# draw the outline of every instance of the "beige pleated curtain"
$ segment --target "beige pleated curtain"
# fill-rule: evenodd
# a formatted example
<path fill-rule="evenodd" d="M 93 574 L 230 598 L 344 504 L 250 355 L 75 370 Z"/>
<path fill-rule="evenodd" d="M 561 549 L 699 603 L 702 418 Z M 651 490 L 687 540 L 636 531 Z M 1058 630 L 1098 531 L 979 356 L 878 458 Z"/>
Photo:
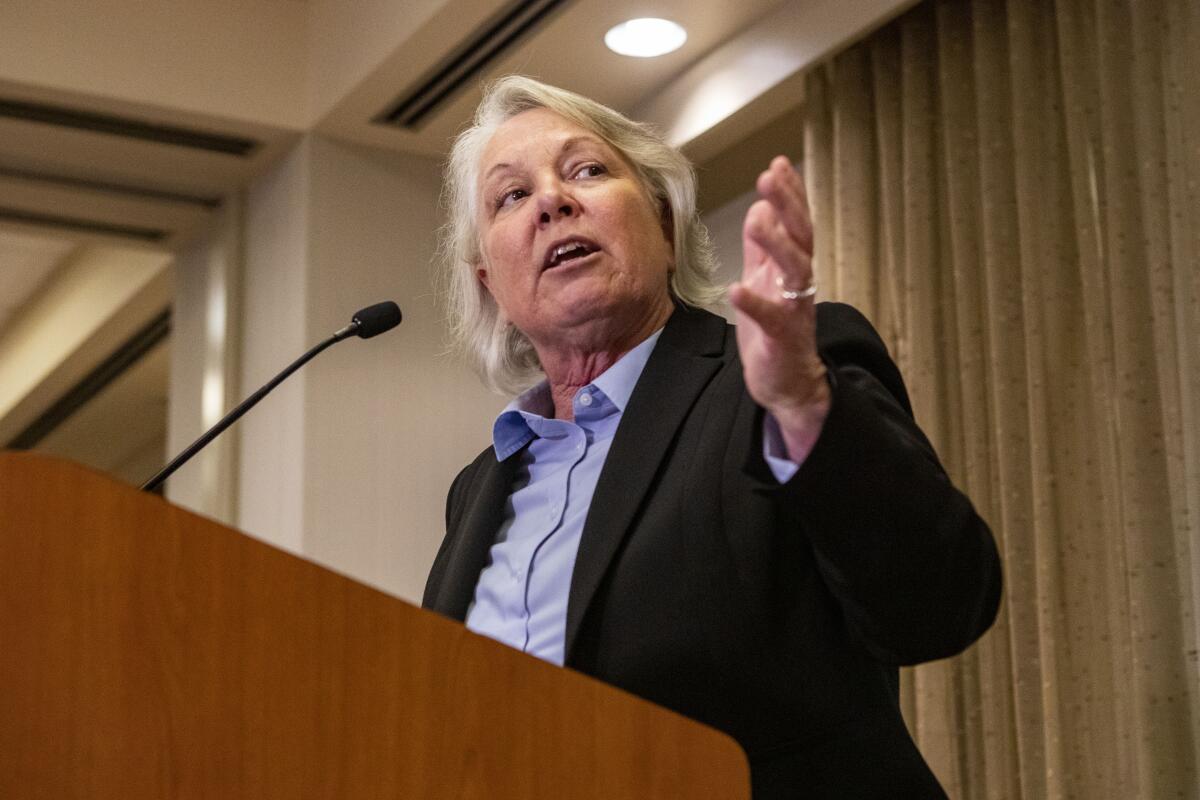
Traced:
<path fill-rule="evenodd" d="M 1200 0 L 981 0 L 924 3 L 809 76 L 804 158 L 818 232 L 816 268 L 823 296 L 855 303 L 874 319 L 906 374 L 918 417 L 958 482 L 993 526 L 1004 558 L 1007 590 L 995 629 L 964 655 L 906 672 L 903 693 L 904 712 L 924 753 L 954 798 L 1108 798 L 1200 798 L 1200 674 L 1197 655 L 1200 593 Z"/>

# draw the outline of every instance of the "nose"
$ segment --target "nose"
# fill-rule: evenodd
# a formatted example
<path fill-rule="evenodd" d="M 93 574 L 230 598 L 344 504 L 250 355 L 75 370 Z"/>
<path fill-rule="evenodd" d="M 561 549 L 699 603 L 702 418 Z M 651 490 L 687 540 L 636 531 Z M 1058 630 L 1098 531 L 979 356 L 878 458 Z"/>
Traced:
<path fill-rule="evenodd" d="M 546 187 L 539 193 L 537 206 L 539 226 L 545 226 L 556 220 L 578 215 L 578 206 L 572 197 L 556 182 Z"/>

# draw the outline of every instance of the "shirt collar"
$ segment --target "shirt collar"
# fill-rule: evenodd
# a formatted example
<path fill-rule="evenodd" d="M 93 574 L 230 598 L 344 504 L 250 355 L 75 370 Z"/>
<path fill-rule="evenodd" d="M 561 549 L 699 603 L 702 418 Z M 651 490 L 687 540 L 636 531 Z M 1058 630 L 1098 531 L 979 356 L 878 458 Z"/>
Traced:
<path fill-rule="evenodd" d="M 498 460 L 503 461 L 523 447 L 535 436 L 526 419 L 528 415 L 547 419 L 553 412 L 553 403 L 548 382 L 544 380 L 514 398 L 499 414 L 493 427 L 493 444 Z M 598 389 L 623 413 L 639 378 L 663 330 L 660 328 L 623 356 L 589 385 Z"/>
<path fill-rule="evenodd" d="M 621 357 L 618 361 L 593 381 L 591 385 L 601 390 L 623 414 L 638 380 L 663 330 L 660 328 L 641 343 Z"/>

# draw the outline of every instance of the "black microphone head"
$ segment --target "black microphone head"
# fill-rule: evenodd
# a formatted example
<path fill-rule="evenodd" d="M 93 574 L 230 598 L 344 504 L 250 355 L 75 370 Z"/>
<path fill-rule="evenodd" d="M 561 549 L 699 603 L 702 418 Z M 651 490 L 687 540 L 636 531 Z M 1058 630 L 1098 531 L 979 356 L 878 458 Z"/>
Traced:
<path fill-rule="evenodd" d="M 352 321 L 358 325 L 356 333 L 360 338 L 367 339 L 390 330 L 400 324 L 402 317 L 401 311 L 396 303 L 392 301 L 385 301 L 362 309 L 354 314 Z"/>

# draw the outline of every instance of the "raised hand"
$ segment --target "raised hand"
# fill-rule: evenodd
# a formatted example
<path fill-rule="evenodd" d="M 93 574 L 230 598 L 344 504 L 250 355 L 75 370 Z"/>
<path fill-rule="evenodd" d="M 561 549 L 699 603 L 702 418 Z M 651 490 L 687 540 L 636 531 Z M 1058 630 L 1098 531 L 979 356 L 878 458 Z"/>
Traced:
<path fill-rule="evenodd" d="M 737 338 L 747 388 L 754 400 L 769 411 L 778 423 L 791 460 L 803 460 L 817 439 L 830 405 L 830 392 L 825 369 L 816 349 L 815 287 L 812 269 L 813 231 L 803 180 L 784 156 L 778 156 L 758 178 L 755 186 L 761 198 L 750 207 L 743 226 L 744 261 L 742 279 L 729 287 L 729 299 L 738 313 Z"/>

